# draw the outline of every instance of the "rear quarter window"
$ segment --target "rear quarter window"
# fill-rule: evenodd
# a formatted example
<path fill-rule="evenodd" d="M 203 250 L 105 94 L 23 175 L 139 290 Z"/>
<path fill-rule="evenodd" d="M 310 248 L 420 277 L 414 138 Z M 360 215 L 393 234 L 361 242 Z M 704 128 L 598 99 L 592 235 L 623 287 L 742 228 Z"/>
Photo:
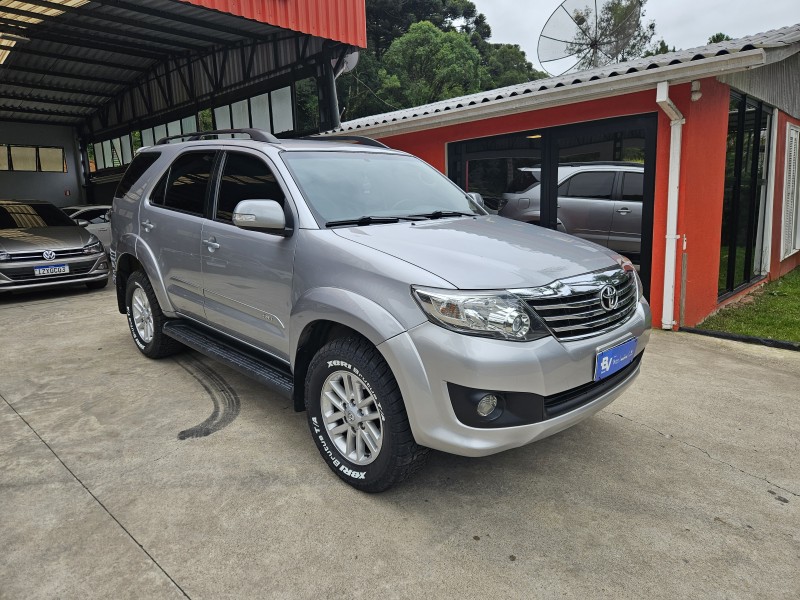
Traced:
<path fill-rule="evenodd" d="M 161 155 L 161 152 L 142 152 L 135 157 L 128 168 L 118 186 L 115 193 L 115 198 L 120 198 L 126 195 L 147 170 L 151 166 L 156 162 Z"/>

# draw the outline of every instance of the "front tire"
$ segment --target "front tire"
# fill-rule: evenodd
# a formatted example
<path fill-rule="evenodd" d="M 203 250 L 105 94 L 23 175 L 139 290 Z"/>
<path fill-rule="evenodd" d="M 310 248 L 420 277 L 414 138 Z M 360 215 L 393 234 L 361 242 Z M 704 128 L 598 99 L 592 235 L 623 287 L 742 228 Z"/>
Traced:
<path fill-rule="evenodd" d="M 133 340 L 141 352 L 149 358 L 160 358 L 168 356 L 183 349 L 182 344 L 163 334 L 163 326 L 167 319 L 163 313 L 147 276 L 142 271 L 136 271 L 128 278 L 126 290 L 126 315 Z"/>
<path fill-rule="evenodd" d="M 422 467 L 428 454 L 428 449 L 418 445 L 414 440 L 398 385 L 389 367 L 375 347 L 364 339 L 353 337 L 334 340 L 320 349 L 311 362 L 305 382 L 305 400 L 309 426 L 316 445 L 327 465 L 342 479 L 353 487 L 366 492 L 381 492 L 402 481 Z"/>

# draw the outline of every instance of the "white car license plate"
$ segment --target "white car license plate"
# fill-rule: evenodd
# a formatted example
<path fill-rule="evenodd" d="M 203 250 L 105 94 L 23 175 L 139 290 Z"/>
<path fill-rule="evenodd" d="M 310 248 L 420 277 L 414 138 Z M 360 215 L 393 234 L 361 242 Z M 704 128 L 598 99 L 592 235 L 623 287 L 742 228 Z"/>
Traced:
<path fill-rule="evenodd" d="M 636 352 L 637 340 L 633 338 L 619 345 L 596 354 L 595 375 L 594 380 L 598 381 L 622 369 L 632 362 Z"/>
<path fill-rule="evenodd" d="M 55 264 L 46 266 L 34 267 L 34 272 L 35 276 L 43 276 L 61 274 L 69 274 L 69 266 L 66 264 Z"/>

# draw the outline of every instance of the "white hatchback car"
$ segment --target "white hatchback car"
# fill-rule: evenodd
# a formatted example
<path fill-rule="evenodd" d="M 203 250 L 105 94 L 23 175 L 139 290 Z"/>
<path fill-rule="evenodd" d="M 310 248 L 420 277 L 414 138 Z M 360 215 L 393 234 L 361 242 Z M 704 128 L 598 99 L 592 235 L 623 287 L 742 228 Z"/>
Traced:
<path fill-rule="evenodd" d="M 84 227 L 93 234 L 100 240 L 108 252 L 111 242 L 111 230 L 109 216 L 110 205 L 77 205 L 61 208 L 67 215 L 75 221 L 82 220 L 88 221 L 89 224 Z"/>

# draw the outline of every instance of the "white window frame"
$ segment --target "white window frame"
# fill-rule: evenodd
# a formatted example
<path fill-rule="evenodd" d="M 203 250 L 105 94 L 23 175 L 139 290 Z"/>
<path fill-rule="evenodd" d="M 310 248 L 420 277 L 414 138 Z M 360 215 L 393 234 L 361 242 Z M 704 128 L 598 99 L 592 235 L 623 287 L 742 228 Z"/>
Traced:
<path fill-rule="evenodd" d="M 800 126 L 788 124 L 787 129 L 784 171 L 783 208 L 781 243 L 781 261 L 800 251 Z"/>

